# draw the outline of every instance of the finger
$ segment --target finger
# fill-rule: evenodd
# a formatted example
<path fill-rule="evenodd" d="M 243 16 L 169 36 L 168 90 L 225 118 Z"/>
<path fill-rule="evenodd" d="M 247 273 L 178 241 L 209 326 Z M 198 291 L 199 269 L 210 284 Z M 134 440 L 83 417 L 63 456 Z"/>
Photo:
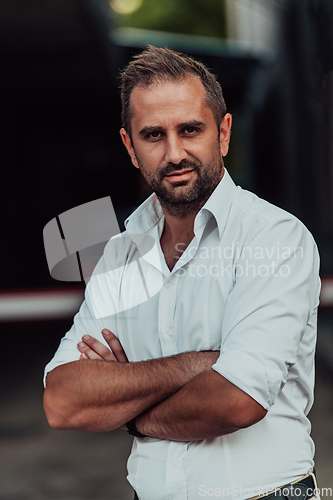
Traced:
<path fill-rule="evenodd" d="M 102 360 L 104 359 L 93 350 L 84 342 L 79 342 L 77 345 L 77 347 L 81 354 L 80 357 L 80 359 L 89 359 Z"/>
<path fill-rule="evenodd" d="M 113 353 L 116 358 L 119 362 L 128 362 L 128 359 L 125 353 L 119 340 L 112 332 L 107 329 L 103 329 L 102 332 L 103 336 L 112 350 Z"/>
<path fill-rule="evenodd" d="M 106 361 L 117 361 L 116 357 L 113 354 L 110 349 L 100 342 L 93 337 L 88 335 L 84 335 L 81 342 L 78 345 L 79 351 L 87 354 L 90 359 L 100 359 Z"/>

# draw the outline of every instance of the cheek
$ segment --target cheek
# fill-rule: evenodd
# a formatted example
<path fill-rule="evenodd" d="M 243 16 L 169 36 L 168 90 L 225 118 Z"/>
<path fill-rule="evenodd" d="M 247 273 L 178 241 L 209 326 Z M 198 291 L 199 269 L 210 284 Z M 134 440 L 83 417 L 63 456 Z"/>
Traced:
<path fill-rule="evenodd" d="M 153 171 L 157 169 L 161 165 L 163 161 L 163 155 L 160 147 L 148 147 L 146 148 L 138 148 L 136 151 L 136 157 L 139 163 L 144 166 L 146 171 Z"/>

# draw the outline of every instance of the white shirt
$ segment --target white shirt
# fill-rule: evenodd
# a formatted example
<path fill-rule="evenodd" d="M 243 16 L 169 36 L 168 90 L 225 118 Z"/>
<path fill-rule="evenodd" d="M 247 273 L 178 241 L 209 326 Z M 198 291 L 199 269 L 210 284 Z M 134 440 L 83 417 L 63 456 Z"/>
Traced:
<path fill-rule="evenodd" d="M 61 364 L 78 359 L 77 343 L 86 332 L 105 343 L 100 332 L 105 327 L 117 334 L 130 362 L 167 356 L 187 351 L 212 350 L 221 349 L 221 354 L 213 369 L 247 393 L 269 411 L 264 419 L 251 427 L 214 439 L 191 442 L 175 442 L 150 438 L 135 439 L 128 463 L 128 479 L 142 500 L 195 500 L 203 497 L 248 498 L 297 479 L 313 467 L 314 444 L 310 437 L 310 424 L 306 416 L 313 402 L 314 356 L 316 337 L 316 319 L 320 288 L 318 252 L 312 236 L 300 221 L 293 216 L 235 185 L 226 171 L 224 177 L 195 219 L 194 238 L 172 270 L 167 267 L 159 243 L 165 220 L 155 194 L 147 200 L 129 217 L 124 235 L 111 239 L 86 290 L 86 299 L 53 359 L 46 368 L 46 373 Z"/>

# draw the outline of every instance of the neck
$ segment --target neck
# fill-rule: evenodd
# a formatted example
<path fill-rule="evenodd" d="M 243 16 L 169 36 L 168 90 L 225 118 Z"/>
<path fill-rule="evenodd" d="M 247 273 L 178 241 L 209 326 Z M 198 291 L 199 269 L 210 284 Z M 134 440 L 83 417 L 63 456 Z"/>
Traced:
<path fill-rule="evenodd" d="M 181 218 L 171 215 L 165 211 L 165 222 L 163 232 L 160 241 L 161 247 L 165 257 L 165 260 L 170 270 L 172 269 L 193 238 L 194 236 L 194 220 L 197 213 L 193 213 Z"/>
<path fill-rule="evenodd" d="M 170 204 L 164 200 L 159 198 L 165 218 L 164 227 L 160 241 L 162 250 L 164 254 L 168 267 L 172 269 L 177 261 L 190 243 L 194 236 L 194 221 L 196 216 L 212 193 L 213 189 L 202 199 L 193 201 L 192 203 L 183 204 L 179 203 Z M 221 180 L 224 174 L 224 169 L 222 165 L 222 173 L 219 181 Z"/>
<path fill-rule="evenodd" d="M 180 218 L 176 216 L 171 215 L 165 211 L 164 213 L 165 217 L 165 221 L 163 233 L 166 232 L 171 240 L 173 241 L 177 240 L 181 241 L 184 237 L 184 235 L 189 235 L 194 236 L 194 221 L 197 213 L 192 213 Z"/>

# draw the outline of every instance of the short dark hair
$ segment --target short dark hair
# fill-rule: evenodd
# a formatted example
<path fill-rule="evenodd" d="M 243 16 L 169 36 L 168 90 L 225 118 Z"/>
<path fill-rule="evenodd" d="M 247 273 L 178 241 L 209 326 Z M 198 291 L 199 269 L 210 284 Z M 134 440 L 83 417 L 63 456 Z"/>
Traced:
<path fill-rule="evenodd" d="M 227 111 L 221 87 L 216 78 L 206 67 L 205 65 L 182 53 L 166 48 L 160 48 L 149 45 L 144 51 L 134 57 L 122 73 L 121 97 L 122 105 L 122 125 L 131 136 L 131 120 L 133 113 L 130 103 L 131 93 L 136 86 L 147 87 L 153 83 L 167 81 L 181 81 L 186 79 L 189 75 L 193 75 L 199 78 L 205 88 L 207 105 L 212 109 L 218 128 Z"/>

